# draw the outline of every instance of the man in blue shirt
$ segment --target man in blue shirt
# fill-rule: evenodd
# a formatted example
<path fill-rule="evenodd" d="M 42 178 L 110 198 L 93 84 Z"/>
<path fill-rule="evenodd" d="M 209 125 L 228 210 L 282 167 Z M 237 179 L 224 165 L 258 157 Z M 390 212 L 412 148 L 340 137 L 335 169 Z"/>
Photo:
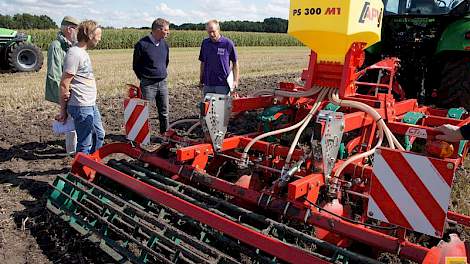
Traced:
<path fill-rule="evenodd" d="M 167 67 L 169 63 L 169 47 L 165 39 L 170 33 L 168 21 L 159 17 L 152 24 L 152 32 L 138 41 L 134 48 L 133 63 L 133 69 L 137 77 L 140 81 L 140 85 L 144 99 L 156 104 L 158 111 L 160 126 L 160 133 L 167 132 L 169 125 L 169 100 L 167 84 Z"/>
<path fill-rule="evenodd" d="M 210 20 L 206 25 L 206 29 L 210 38 L 204 39 L 201 46 L 199 58 L 201 62 L 200 67 L 200 88 L 203 88 L 204 94 L 209 93 L 224 94 L 228 95 L 231 91 L 230 86 L 234 89 L 238 87 L 239 77 L 239 67 L 237 59 L 237 53 L 233 42 L 220 34 L 219 22 L 216 20 Z M 227 78 L 233 69 L 233 83 L 229 85 Z M 232 66 L 230 66 L 230 61 L 232 62 Z"/>

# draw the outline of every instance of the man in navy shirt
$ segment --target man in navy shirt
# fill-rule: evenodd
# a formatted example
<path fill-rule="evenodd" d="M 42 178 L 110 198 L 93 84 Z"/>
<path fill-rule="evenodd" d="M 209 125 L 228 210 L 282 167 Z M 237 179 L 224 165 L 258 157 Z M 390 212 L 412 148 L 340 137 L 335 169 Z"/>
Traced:
<path fill-rule="evenodd" d="M 224 94 L 228 95 L 231 90 L 227 79 L 231 71 L 233 70 L 233 81 L 232 86 L 234 89 L 238 87 L 239 77 L 239 67 L 237 59 L 237 53 L 233 42 L 220 34 L 219 22 L 216 20 L 210 20 L 206 25 L 206 29 L 210 37 L 203 40 L 200 51 L 199 60 L 201 61 L 200 68 L 200 87 L 203 88 L 204 94 L 209 93 Z M 230 66 L 230 62 L 232 62 L 232 66 Z"/>
<path fill-rule="evenodd" d="M 152 24 L 152 32 L 138 41 L 134 48 L 133 63 L 133 69 L 140 82 L 143 98 L 151 102 L 155 102 L 158 110 L 160 126 L 160 134 L 166 132 L 169 126 L 169 100 L 167 84 L 167 67 L 169 63 L 169 47 L 165 39 L 170 33 L 168 21 L 159 17 Z"/>

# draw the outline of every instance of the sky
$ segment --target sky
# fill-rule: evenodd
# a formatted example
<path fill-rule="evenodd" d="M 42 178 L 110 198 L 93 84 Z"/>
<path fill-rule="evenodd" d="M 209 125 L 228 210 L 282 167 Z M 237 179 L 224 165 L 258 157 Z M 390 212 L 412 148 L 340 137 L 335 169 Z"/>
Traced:
<path fill-rule="evenodd" d="M 153 20 L 158 17 L 162 17 L 177 25 L 184 23 L 197 23 L 204 22 L 210 19 L 217 19 L 222 21 L 235 20 L 261 21 L 266 18 L 271 17 L 288 18 L 289 0 L 194 0 L 190 1 L 176 0 L 153 1 L 149 0 L 117 0 L 113 1 L 99 0 L 0 0 L 0 15 L 12 15 L 18 13 L 28 13 L 38 15 L 48 15 L 59 25 L 64 15 L 70 15 L 80 19 L 93 19 L 103 26 L 124 27 L 135 27 L 150 26 Z"/>

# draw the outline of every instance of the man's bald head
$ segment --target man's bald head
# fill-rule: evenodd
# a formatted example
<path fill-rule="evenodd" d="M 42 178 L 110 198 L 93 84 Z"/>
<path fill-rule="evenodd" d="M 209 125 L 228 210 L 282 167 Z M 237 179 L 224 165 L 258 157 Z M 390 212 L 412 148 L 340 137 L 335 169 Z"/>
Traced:
<path fill-rule="evenodd" d="M 219 39 L 221 35 L 220 34 L 220 26 L 218 21 L 214 19 L 213 20 L 209 20 L 206 24 L 206 29 L 210 39 L 214 42 L 217 42 Z"/>

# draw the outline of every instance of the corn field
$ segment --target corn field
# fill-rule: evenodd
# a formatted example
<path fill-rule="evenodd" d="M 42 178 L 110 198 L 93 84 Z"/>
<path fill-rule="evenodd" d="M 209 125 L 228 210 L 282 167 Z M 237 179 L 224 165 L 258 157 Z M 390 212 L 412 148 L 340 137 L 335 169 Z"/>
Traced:
<path fill-rule="evenodd" d="M 300 46 L 302 44 L 294 38 L 286 34 L 274 33 L 239 32 L 232 32 L 228 31 L 221 34 L 229 38 L 234 42 L 236 46 Z M 128 49 L 133 48 L 136 42 L 145 35 L 149 33 L 149 30 L 131 29 L 104 29 L 101 41 L 97 48 L 100 49 Z M 171 47 L 199 47 L 203 39 L 207 37 L 206 31 L 195 31 L 173 30 L 170 35 L 167 41 Z M 42 49 L 47 50 L 48 45 L 56 38 L 57 30 L 30 30 L 25 33 L 32 35 L 32 41 Z"/>

